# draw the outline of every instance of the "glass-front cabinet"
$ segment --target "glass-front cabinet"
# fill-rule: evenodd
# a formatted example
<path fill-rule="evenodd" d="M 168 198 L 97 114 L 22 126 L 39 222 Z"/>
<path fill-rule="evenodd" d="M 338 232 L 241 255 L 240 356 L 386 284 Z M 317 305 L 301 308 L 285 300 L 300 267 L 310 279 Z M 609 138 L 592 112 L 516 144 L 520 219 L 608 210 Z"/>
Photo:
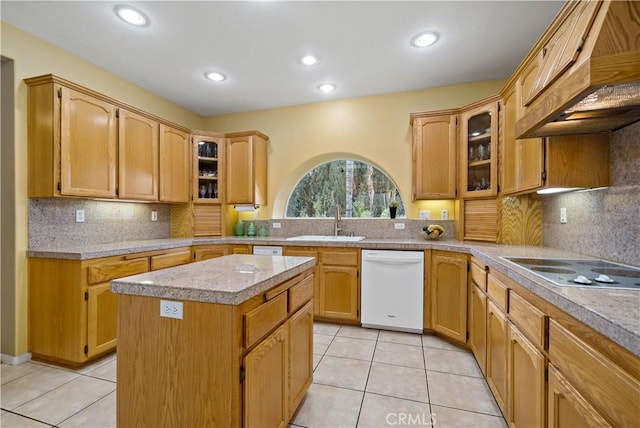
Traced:
<path fill-rule="evenodd" d="M 468 110 L 461 114 L 461 125 L 460 129 L 461 135 L 461 196 L 466 199 L 480 197 L 496 196 L 498 187 L 497 176 L 497 161 L 498 153 L 497 146 L 498 124 L 498 104 L 496 100 L 478 107 Z"/>
<path fill-rule="evenodd" d="M 224 160 L 224 144 L 225 140 L 223 136 L 219 137 L 209 136 L 193 135 L 194 167 L 194 178 L 193 200 L 197 203 L 214 203 L 219 204 L 222 200 L 220 192 L 223 188 L 221 173 Z"/>

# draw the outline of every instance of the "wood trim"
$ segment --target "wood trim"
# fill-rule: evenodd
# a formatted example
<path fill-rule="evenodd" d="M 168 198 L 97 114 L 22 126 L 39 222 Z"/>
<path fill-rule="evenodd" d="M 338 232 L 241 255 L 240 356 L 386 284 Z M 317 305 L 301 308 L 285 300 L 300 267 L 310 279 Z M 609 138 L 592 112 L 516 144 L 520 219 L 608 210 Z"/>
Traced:
<path fill-rule="evenodd" d="M 113 98 L 75 83 L 52 74 L 47 74 L 43 75 L 37 76 L 23 80 L 27 86 L 34 86 L 52 82 L 100 99 L 117 107 L 123 108 L 129 111 L 180 130 L 185 132 L 190 133 L 190 129 L 174 123 L 144 111 Z"/>
<path fill-rule="evenodd" d="M 243 131 L 241 132 L 227 133 L 223 135 L 227 138 L 245 137 L 256 136 L 257 136 L 267 141 L 269 140 L 269 137 L 257 130 L 252 130 L 250 131 Z"/>

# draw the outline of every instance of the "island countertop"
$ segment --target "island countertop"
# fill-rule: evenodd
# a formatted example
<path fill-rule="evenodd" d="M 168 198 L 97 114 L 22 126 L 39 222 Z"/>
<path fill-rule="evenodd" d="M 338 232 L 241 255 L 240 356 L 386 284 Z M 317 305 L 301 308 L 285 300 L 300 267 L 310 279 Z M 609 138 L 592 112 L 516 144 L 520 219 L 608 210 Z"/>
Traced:
<path fill-rule="evenodd" d="M 301 273 L 315 265 L 315 259 L 310 257 L 249 255 L 231 255 L 227 256 L 122 278 L 112 281 L 111 290 L 116 293 L 123 294 L 234 305 L 238 305 L 255 296 Z"/>

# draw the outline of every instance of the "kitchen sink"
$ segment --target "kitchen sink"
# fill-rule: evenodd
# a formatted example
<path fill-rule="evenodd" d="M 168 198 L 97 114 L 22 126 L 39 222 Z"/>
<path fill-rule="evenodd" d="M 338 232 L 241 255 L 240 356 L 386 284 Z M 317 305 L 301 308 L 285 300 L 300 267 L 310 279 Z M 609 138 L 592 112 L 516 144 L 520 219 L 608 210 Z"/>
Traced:
<path fill-rule="evenodd" d="M 292 241 L 312 241 L 335 242 L 356 242 L 364 240 L 366 238 L 363 236 L 346 236 L 324 235 L 302 235 L 298 236 L 287 238 L 287 240 Z"/>

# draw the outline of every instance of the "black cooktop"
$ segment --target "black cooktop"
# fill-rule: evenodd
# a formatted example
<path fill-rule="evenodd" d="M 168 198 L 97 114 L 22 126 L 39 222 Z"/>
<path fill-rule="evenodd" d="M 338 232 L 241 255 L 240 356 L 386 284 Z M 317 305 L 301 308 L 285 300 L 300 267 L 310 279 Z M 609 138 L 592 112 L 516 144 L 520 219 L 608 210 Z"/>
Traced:
<path fill-rule="evenodd" d="M 640 268 L 620 264 L 602 260 L 570 259 L 525 258 L 507 257 L 502 258 L 530 271 L 535 274 L 560 286 L 609 288 L 619 288 L 640 290 Z"/>

